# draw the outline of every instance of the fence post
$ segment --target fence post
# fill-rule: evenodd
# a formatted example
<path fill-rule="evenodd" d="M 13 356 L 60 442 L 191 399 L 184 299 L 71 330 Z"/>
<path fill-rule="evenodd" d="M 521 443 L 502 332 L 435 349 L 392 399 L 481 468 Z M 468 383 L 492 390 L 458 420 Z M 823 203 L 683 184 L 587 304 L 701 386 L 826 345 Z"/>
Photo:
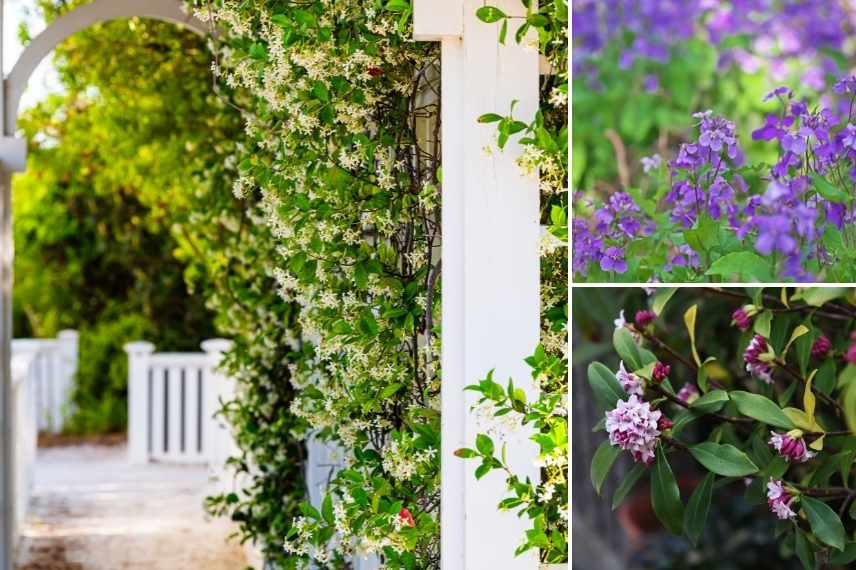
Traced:
<path fill-rule="evenodd" d="M 123 348 L 128 355 L 128 454 L 130 463 L 146 463 L 149 458 L 149 405 L 148 375 L 149 370 L 148 361 L 155 348 L 152 343 L 144 341 L 136 341 L 125 344 Z"/>
<path fill-rule="evenodd" d="M 71 401 L 74 382 L 78 364 L 79 340 L 78 330 L 66 329 L 58 333 L 57 338 L 59 349 L 59 369 L 56 374 L 58 385 L 57 392 L 59 396 L 60 415 L 61 421 L 58 427 L 60 430 L 64 427 L 64 423 L 71 413 Z"/>
<path fill-rule="evenodd" d="M 476 482 L 472 464 L 453 456 L 455 449 L 472 446 L 480 427 L 470 410 L 476 395 L 463 389 L 494 369 L 497 380 L 503 383 L 510 377 L 531 396 L 535 391 L 524 358 L 533 351 L 539 340 L 539 202 L 538 179 L 524 176 L 515 162 L 523 150 L 513 139 L 504 149 L 485 154 L 484 147 L 496 147 L 496 125 L 479 124 L 478 117 L 488 112 L 508 114 L 515 100 L 514 117 L 530 121 L 539 107 L 539 51 L 510 39 L 503 45 L 499 42 L 499 25 L 480 22 L 475 12 L 484 5 L 483 0 L 414 0 L 414 40 L 441 41 L 442 207 L 442 340 L 441 559 L 442 569 L 489 570 L 532 570 L 539 565 L 534 552 L 515 557 L 514 550 L 524 540 L 527 521 L 511 512 L 499 512 L 496 505 L 506 492 L 503 477 L 496 471 Z M 508 461 L 521 477 L 537 480 L 541 474 L 534 464 L 538 452 L 523 429 L 508 439 Z M 525 8 L 519 0 L 496 0 L 489 2 L 513 18 L 525 18 Z"/>
<path fill-rule="evenodd" d="M 201 347 L 208 357 L 208 363 L 203 374 L 204 403 L 203 407 L 205 431 L 203 437 L 205 441 L 204 447 L 208 449 L 207 461 L 212 472 L 222 476 L 224 463 L 237 449 L 228 423 L 222 418 L 213 419 L 221 406 L 221 402 L 229 401 L 234 397 L 235 391 L 234 381 L 225 375 L 219 368 L 225 352 L 231 348 L 232 342 L 226 339 L 217 338 L 203 341 Z M 225 481 L 219 481 L 219 485 L 223 488 Z"/>

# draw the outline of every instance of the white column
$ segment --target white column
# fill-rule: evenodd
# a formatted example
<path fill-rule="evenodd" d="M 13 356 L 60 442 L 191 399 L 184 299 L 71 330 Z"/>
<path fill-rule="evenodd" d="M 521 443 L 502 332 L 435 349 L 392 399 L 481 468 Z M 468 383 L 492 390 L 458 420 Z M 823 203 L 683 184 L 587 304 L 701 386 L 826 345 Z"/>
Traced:
<path fill-rule="evenodd" d="M 149 408 L 148 381 L 149 359 L 155 348 L 152 343 L 144 341 L 136 341 L 124 345 L 124 349 L 128 356 L 128 458 L 131 463 L 146 463 L 149 458 L 148 439 L 149 427 Z"/>
<path fill-rule="evenodd" d="M 79 336 L 78 330 L 66 329 L 58 333 L 57 338 L 59 346 L 60 358 L 60 369 L 58 372 L 59 394 L 64 421 L 72 411 L 71 408 L 72 403 L 71 398 L 78 364 Z M 65 426 L 60 425 L 60 429 Z"/>
<path fill-rule="evenodd" d="M 472 447 L 479 429 L 470 410 L 476 399 L 474 393 L 463 391 L 464 386 L 476 382 L 494 368 L 497 381 L 504 382 L 509 377 L 530 394 L 534 394 L 530 373 L 523 359 L 533 351 L 539 340 L 539 198 L 537 181 L 523 176 L 514 162 L 522 150 L 514 142 L 489 157 L 483 149 L 494 144 L 496 125 L 479 125 L 478 116 L 490 112 L 508 114 L 512 100 L 518 100 L 514 116 L 529 122 L 538 108 L 538 50 L 519 46 L 513 39 L 514 21 L 505 47 L 498 42 L 498 24 L 482 24 L 475 15 L 483 0 L 440 0 L 414 0 L 414 35 L 416 39 L 442 41 L 442 213 L 443 219 L 442 424 L 441 559 L 443 569 L 491 570 L 530 570 L 539 566 L 534 552 L 515 557 L 514 550 L 522 541 L 529 521 L 496 509 L 505 492 L 504 476 L 497 471 L 476 482 L 473 474 L 476 464 L 452 456 L 456 448 Z M 539 478 L 539 471 L 533 464 L 538 452 L 522 430 L 508 440 L 508 460 L 521 477 Z M 525 10 L 519 0 L 496 0 L 491 3 L 510 15 L 521 16 Z"/>
<path fill-rule="evenodd" d="M 14 548 L 14 495 L 12 487 L 12 480 L 14 469 L 12 443 L 14 439 L 14 415 L 11 400 L 11 372 L 10 368 L 12 331 L 11 314 L 12 263 L 13 253 L 13 243 L 11 229 L 11 171 L 4 165 L 0 164 L 0 570 L 12 570 L 12 560 Z"/>
<path fill-rule="evenodd" d="M 226 339 L 209 339 L 201 343 L 201 347 L 208 357 L 208 364 L 203 371 L 203 449 L 211 470 L 218 475 L 222 476 L 225 463 L 228 458 L 237 451 L 237 446 L 234 441 L 230 427 L 223 417 L 214 417 L 221 407 L 221 403 L 233 399 L 235 392 L 234 381 L 223 373 L 220 368 L 224 353 L 231 348 L 232 342 Z M 221 488 L 225 489 L 226 481 L 220 481 Z"/>

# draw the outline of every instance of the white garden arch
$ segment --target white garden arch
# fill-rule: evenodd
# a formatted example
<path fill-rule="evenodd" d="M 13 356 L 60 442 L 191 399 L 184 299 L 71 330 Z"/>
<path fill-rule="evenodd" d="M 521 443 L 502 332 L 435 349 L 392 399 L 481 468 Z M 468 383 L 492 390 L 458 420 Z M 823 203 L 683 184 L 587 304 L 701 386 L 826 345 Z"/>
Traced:
<path fill-rule="evenodd" d="M 457 448 L 471 446 L 479 429 L 469 411 L 475 396 L 462 390 L 494 368 L 498 378 L 514 377 L 516 383 L 531 393 L 530 373 L 523 361 L 539 341 L 539 181 L 522 176 L 515 162 L 521 150 L 511 142 L 504 151 L 488 157 L 482 150 L 493 143 L 494 126 L 478 124 L 477 117 L 486 112 L 506 112 L 514 99 L 519 117 L 532 117 L 538 106 L 538 51 L 510 41 L 500 46 L 496 27 L 479 22 L 475 15 L 483 0 L 414 0 L 414 40 L 442 42 L 442 151 L 443 159 L 442 210 L 443 256 L 442 361 L 442 565 L 445 570 L 534 570 L 539 565 L 535 555 L 513 557 L 527 524 L 513 513 L 498 513 L 496 506 L 504 491 L 504 478 L 496 471 L 476 483 L 472 465 L 452 455 Z M 26 168 L 26 141 L 15 136 L 18 105 L 29 78 L 40 62 L 65 38 L 97 22 L 130 17 L 146 17 L 175 22 L 203 35 L 208 32 L 203 23 L 182 11 L 179 0 L 94 0 L 57 19 L 31 42 L 5 79 L 0 96 L 0 297 L 0 570 L 12 570 L 12 431 L 15 427 L 10 407 L 11 290 L 12 286 L 11 175 Z M 526 433 L 517 433 L 508 445 L 508 459 L 521 475 L 537 479 L 536 450 Z M 496 0 L 492 3 L 511 16 L 526 16 L 521 0 Z M 2 70 L 2 38 L 0 34 L 0 66 Z M 2 4 L 0 0 L 0 30 L 2 26 Z"/>
<path fill-rule="evenodd" d="M 11 306 L 13 248 L 11 226 L 11 177 L 14 172 L 24 171 L 26 164 L 26 141 L 15 136 L 18 110 L 21 97 L 33 72 L 45 57 L 62 41 L 75 33 L 100 22 L 131 17 L 144 17 L 172 22 L 183 26 L 199 34 L 207 34 L 207 28 L 201 21 L 181 10 L 178 0 L 95 0 L 90 3 L 79 7 L 58 18 L 28 44 L 9 74 L 4 75 L 0 99 L 0 213 L 0 570 L 13 570 L 13 557 L 14 491 L 12 487 L 13 459 L 13 432 L 16 428 L 11 402 L 11 343 L 12 337 Z M 3 4 L 0 0 L 0 70 L 4 70 L 2 48 Z"/>

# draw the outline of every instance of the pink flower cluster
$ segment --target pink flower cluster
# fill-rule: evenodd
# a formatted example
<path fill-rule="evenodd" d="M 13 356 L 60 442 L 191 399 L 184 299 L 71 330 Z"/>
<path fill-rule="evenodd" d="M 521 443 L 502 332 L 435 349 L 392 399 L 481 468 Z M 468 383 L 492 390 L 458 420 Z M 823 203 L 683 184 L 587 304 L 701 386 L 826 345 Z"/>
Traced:
<path fill-rule="evenodd" d="M 628 395 L 637 395 L 641 397 L 643 394 L 643 389 L 641 379 L 636 375 L 627 371 L 625 368 L 623 360 L 620 363 L 620 368 L 616 373 L 616 378 L 617 378 Z"/>
<path fill-rule="evenodd" d="M 808 448 L 803 438 L 795 438 L 787 434 L 783 434 L 771 431 L 771 436 L 769 443 L 779 454 L 789 462 L 800 463 L 805 462 L 813 458 L 816 454 L 808 450 Z"/>
<path fill-rule="evenodd" d="M 635 395 L 631 395 L 627 401 L 619 400 L 616 408 L 606 413 L 606 427 L 611 444 L 631 453 L 636 462 L 651 465 L 655 456 L 655 446 L 661 433 L 657 425 L 662 415 L 660 411 L 652 410 L 649 403 L 641 400 Z"/>
<path fill-rule="evenodd" d="M 756 377 L 769 384 L 773 383 L 772 374 L 772 368 L 768 362 L 763 362 L 760 358 L 761 355 L 768 352 L 769 348 L 765 338 L 756 334 L 750 342 L 743 355 L 743 358 L 746 363 L 746 370 Z"/>
<path fill-rule="evenodd" d="M 791 496 L 783 486 L 782 481 L 772 479 L 768 482 L 767 489 L 768 506 L 771 510 L 780 520 L 793 519 L 797 514 L 791 509 L 791 505 L 796 498 Z"/>

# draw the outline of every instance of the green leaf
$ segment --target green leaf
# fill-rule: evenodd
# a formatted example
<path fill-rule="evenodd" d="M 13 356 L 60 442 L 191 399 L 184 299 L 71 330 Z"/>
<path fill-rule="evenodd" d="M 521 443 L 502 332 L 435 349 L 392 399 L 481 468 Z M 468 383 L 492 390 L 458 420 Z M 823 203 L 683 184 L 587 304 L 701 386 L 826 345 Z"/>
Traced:
<path fill-rule="evenodd" d="M 795 550 L 797 555 L 805 570 L 815 570 L 815 561 L 814 552 L 803 530 L 796 528 L 795 545 Z"/>
<path fill-rule="evenodd" d="M 684 313 L 684 321 L 690 340 L 692 356 L 697 366 L 701 366 L 701 361 L 696 348 L 695 335 L 695 329 L 698 306 L 694 305 Z"/>
<path fill-rule="evenodd" d="M 689 451 L 695 459 L 711 472 L 727 477 L 741 477 L 757 473 L 759 469 L 744 452 L 729 444 L 720 444 L 708 441 L 689 447 Z"/>
<path fill-rule="evenodd" d="M 678 486 L 662 445 L 657 443 L 656 456 L 651 472 L 651 499 L 652 507 L 657 517 L 668 531 L 676 535 L 682 533 L 683 521 L 683 507 Z"/>
<path fill-rule="evenodd" d="M 702 413 L 713 413 L 717 412 L 723 408 L 725 404 L 730 400 L 727 392 L 723 390 L 713 390 L 694 401 L 690 407 L 695 411 Z"/>
<path fill-rule="evenodd" d="M 410 9 L 410 4 L 409 0 L 389 0 L 384 7 L 391 12 L 402 12 L 406 11 Z"/>
<path fill-rule="evenodd" d="M 493 6 L 483 6 L 476 11 L 477 18 L 486 23 L 493 23 L 507 17 L 503 11 Z"/>
<path fill-rule="evenodd" d="M 528 16 L 526 20 L 528 24 L 534 27 L 539 28 L 545 27 L 549 22 L 548 18 L 540 14 L 535 13 Z"/>
<path fill-rule="evenodd" d="M 708 473 L 694 491 L 688 502 L 684 515 L 684 531 L 687 537 L 696 545 L 703 530 L 708 516 L 713 492 L 713 485 L 715 478 L 715 473 Z"/>
<path fill-rule="evenodd" d="M 617 447 L 612 446 L 608 440 L 601 443 L 597 449 L 592 460 L 591 467 L 591 477 L 592 483 L 598 495 L 600 494 L 602 486 L 621 450 Z"/>
<path fill-rule="evenodd" d="M 476 441 L 476 447 L 479 452 L 486 456 L 492 457 L 494 452 L 494 443 L 490 437 L 484 434 L 477 434 Z"/>
<path fill-rule="evenodd" d="M 719 276 L 726 280 L 752 282 L 773 282 L 772 260 L 764 258 L 755 253 L 746 251 L 740 251 L 727 254 L 713 262 L 704 275 Z"/>
<path fill-rule="evenodd" d="M 488 113 L 481 115 L 478 119 L 478 123 L 489 123 L 501 121 L 503 118 L 502 116 L 495 113 Z"/>
<path fill-rule="evenodd" d="M 830 558 L 830 563 L 836 565 L 845 565 L 850 563 L 856 561 L 856 542 L 849 542 L 843 551 L 838 553 L 834 553 Z"/>
<path fill-rule="evenodd" d="M 770 338 L 772 316 L 772 312 L 765 310 L 757 315 L 754 322 L 754 331 L 765 338 Z"/>
<path fill-rule="evenodd" d="M 822 176 L 814 172 L 811 176 L 814 187 L 821 196 L 827 200 L 844 204 L 852 201 L 852 197 L 846 192 L 833 185 Z"/>
<path fill-rule="evenodd" d="M 659 316 L 662 312 L 666 305 L 676 292 L 677 292 L 678 288 L 674 287 L 668 288 L 659 288 L 653 299 L 652 309 L 655 314 Z"/>
<path fill-rule="evenodd" d="M 631 490 L 646 471 L 645 467 L 641 464 L 635 464 L 633 468 L 626 474 L 622 482 L 614 494 L 612 500 L 612 511 L 618 508 Z"/>
<path fill-rule="evenodd" d="M 820 541 L 840 551 L 844 550 L 846 534 L 842 523 L 837 514 L 825 503 L 819 500 L 803 495 L 800 499 L 801 504 L 814 534 Z"/>
<path fill-rule="evenodd" d="M 792 300 L 802 300 L 812 306 L 819 307 L 828 302 L 837 298 L 845 296 L 849 292 L 848 288 L 842 287 L 806 287 L 799 290 L 792 298 Z"/>
<path fill-rule="evenodd" d="M 655 361 L 655 357 L 648 351 L 638 347 L 632 333 L 626 328 L 623 327 L 615 329 L 613 336 L 613 342 L 615 349 L 619 356 L 627 365 L 630 371 L 634 372 Z"/>
<path fill-rule="evenodd" d="M 769 425 L 786 429 L 794 429 L 795 425 L 775 402 L 761 395 L 743 391 L 733 391 L 729 394 L 731 399 L 736 405 L 739 411 L 743 415 L 756 419 Z"/>
<path fill-rule="evenodd" d="M 380 398 L 384 399 L 388 398 L 394 394 L 399 391 L 403 384 L 398 383 L 394 383 L 384 387 L 380 394 Z"/>
<path fill-rule="evenodd" d="M 479 456 L 478 452 L 475 450 L 467 448 L 462 448 L 455 451 L 454 455 L 460 458 L 467 459 L 477 457 Z"/>
<path fill-rule="evenodd" d="M 604 365 L 598 362 L 594 362 L 588 366 L 588 380 L 598 402 L 603 409 L 608 410 L 614 409 L 618 400 L 623 400 L 627 398 L 627 394 L 613 373 Z"/>
<path fill-rule="evenodd" d="M 334 518 L 332 500 L 332 496 L 328 493 L 324 498 L 322 504 L 322 508 L 321 512 L 324 520 L 330 525 L 334 525 Z"/>

